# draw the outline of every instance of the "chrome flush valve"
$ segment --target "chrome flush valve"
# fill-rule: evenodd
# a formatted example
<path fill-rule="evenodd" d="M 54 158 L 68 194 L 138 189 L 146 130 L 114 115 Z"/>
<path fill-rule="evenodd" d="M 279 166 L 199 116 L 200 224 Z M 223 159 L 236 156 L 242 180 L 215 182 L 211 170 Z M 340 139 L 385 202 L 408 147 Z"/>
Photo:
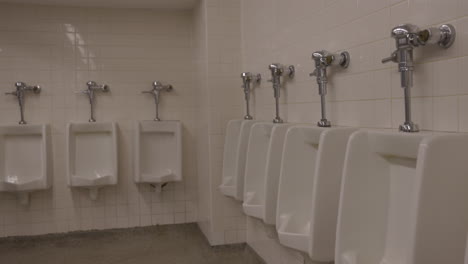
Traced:
<path fill-rule="evenodd" d="M 350 57 L 349 53 L 345 51 L 338 54 L 334 54 L 324 50 L 312 53 L 312 58 L 315 62 L 315 68 L 314 72 L 309 75 L 317 77 L 316 78 L 319 89 L 319 94 L 321 98 L 321 120 L 316 124 L 320 127 L 330 127 L 331 125 L 330 121 L 326 117 L 326 105 L 325 96 L 327 93 L 327 85 L 328 81 L 327 74 L 327 68 L 330 66 L 337 65 L 343 68 L 347 68 L 350 61 Z"/>
<path fill-rule="evenodd" d="M 155 111 L 156 117 L 155 115 L 154 121 L 161 121 L 161 119 L 159 117 L 159 112 L 160 92 L 162 91 L 169 92 L 173 90 L 173 86 L 169 84 L 164 84 L 159 81 L 154 81 L 152 85 L 153 86 L 152 90 L 146 91 L 142 91 L 142 93 L 148 93 L 153 95 L 155 100 Z"/>
<path fill-rule="evenodd" d="M 276 115 L 273 121 L 275 123 L 283 123 L 283 120 L 280 118 L 279 113 L 279 101 L 280 95 L 281 81 L 281 77 L 283 76 L 287 76 L 291 79 L 294 78 L 295 72 L 295 68 L 292 64 L 286 67 L 281 64 L 277 63 L 274 63 L 269 65 L 269 70 L 271 71 L 272 79 L 267 81 L 272 82 L 273 86 L 276 110 Z"/>
<path fill-rule="evenodd" d="M 250 105 L 249 105 L 251 89 L 251 83 L 253 82 L 257 84 L 261 83 L 261 74 L 255 74 L 248 72 L 244 72 L 240 74 L 243 81 L 243 83 L 242 87 L 244 90 L 246 105 L 246 114 L 244 117 L 245 120 L 252 120 L 253 118 L 250 114 Z"/>
<path fill-rule="evenodd" d="M 96 122 L 96 120 L 94 116 L 94 106 L 95 92 L 98 91 L 104 92 L 106 93 L 110 91 L 109 86 L 104 84 L 100 85 L 93 81 L 89 81 L 85 84 L 87 85 L 87 89 L 86 90 L 74 92 L 76 93 L 83 94 L 87 95 L 89 100 L 90 106 L 90 117 L 89 122 Z"/>
<path fill-rule="evenodd" d="M 456 34 L 455 29 L 452 25 L 448 24 L 441 25 L 439 28 L 430 28 L 421 30 L 416 26 L 412 24 L 402 24 L 392 29 L 391 36 L 395 39 L 396 45 L 396 50 L 392 53 L 390 57 L 382 59 L 382 63 L 393 62 L 398 63 L 398 69 L 400 73 L 401 81 L 401 86 L 404 90 L 405 104 L 405 120 L 404 124 L 400 125 L 399 130 L 403 132 L 419 132 L 419 126 L 411 121 L 411 96 L 410 89 L 413 85 L 413 73 L 414 69 L 413 58 L 413 49 L 420 46 L 424 46 L 428 44 L 437 44 L 442 48 L 449 48 L 454 42 Z"/>
<path fill-rule="evenodd" d="M 17 97 L 20 109 L 20 119 L 19 124 L 27 124 L 27 123 L 24 118 L 24 100 L 25 92 L 31 91 L 35 94 L 39 94 L 42 90 L 41 86 L 37 85 L 34 86 L 30 86 L 23 82 L 16 82 L 15 85 L 15 91 L 11 92 L 7 92 L 4 94 L 9 95 L 13 95 Z"/>

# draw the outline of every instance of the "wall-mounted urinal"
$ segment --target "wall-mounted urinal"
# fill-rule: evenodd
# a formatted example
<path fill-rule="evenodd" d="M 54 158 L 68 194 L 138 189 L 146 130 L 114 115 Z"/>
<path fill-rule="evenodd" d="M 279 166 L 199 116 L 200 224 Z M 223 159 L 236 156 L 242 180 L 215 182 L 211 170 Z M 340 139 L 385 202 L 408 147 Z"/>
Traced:
<path fill-rule="evenodd" d="M 232 197 L 236 196 L 235 184 L 236 184 L 234 175 L 235 175 L 237 155 L 237 147 L 239 143 L 240 134 L 240 130 L 242 125 L 243 120 L 239 119 L 240 120 L 230 120 L 227 125 L 225 137 L 224 147 L 223 162 L 222 183 L 219 187 L 219 189 L 224 195 Z"/>
<path fill-rule="evenodd" d="M 464 263 L 468 228 L 468 135 L 456 134 L 408 134 L 378 131 L 360 131 L 353 134 L 348 145 L 343 176 L 338 221 L 335 263 L 342 264 L 417 264 Z"/>
<path fill-rule="evenodd" d="M 161 92 L 172 92 L 173 86 L 169 84 L 164 84 L 158 80 L 152 83 L 152 90 L 148 91 L 143 91 L 142 93 L 152 94 L 155 101 L 155 117 L 153 121 L 144 121 L 136 122 L 136 126 L 134 140 L 134 162 L 135 182 L 140 183 L 148 183 L 155 187 L 157 191 L 161 191 L 165 183 L 173 181 L 182 181 L 182 125 L 180 121 L 161 121 L 159 114 L 159 105 Z"/>
<path fill-rule="evenodd" d="M 265 187 L 264 196 L 264 201 L 265 205 L 262 220 L 267 224 L 272 225 L 276 225 L 276 218 L 278 195 L 278 191 L 281 168 L 281 161 L 283 154 L 284 148 L 284 144 L 286 137 L 288 129 L 294 124 L 285 124 L 283 125 L 278 125 L 273 128 L 267 158 L 265 180 L 264 189 Z"/>
<path fill-rule="evenodd" d="M 134 148 L 134 158 L 135 182 L 140 183 L 161 184 L 168 182 L 182 180 L 182 126 L 180 121 L 141 121 L 136 123 Z"/>
<path fill-rule="evenodd" d="M 253 125 L 250 132 L 246 155 L 246 161 L 244 179 L 244 186 L 243 209 L 244 213 L 247 215 L 259 218 L 263 218 L 264 204 L 263 200 L 265 191 L 264 187 L 268 150 L 271 138 L 272 130 L 275 124 L 271 122 L 261 122 Z"/>
<path fill-rule="evenodd" d="M 262 219 L 268 224 L 275 224 L 276 215 L 277 197 L 280 164 L 286 131 L 292 124 L 275 124 L 271 122 L 261 122 L 253 125 L 251 129 L 247 152 L 247 157 L 245 173 L 244 196 L 243 209 L 246 215 Z"/>
<path fill-rule="evenodd" d="M 246 158 L 247 149 L 251 127 L 256 123 L 261 121 L 253 120 L 230 120 L 227 126 L 224 146 L 223 167 L 222 183 L 219 187 L 220 190 L 224 195 L 232 197 L 238 200 L 242 201 L 244 192 L 244 178 Z"/>
<path fill-rule="evenodd" d="M 50 138 L 50 132 L 47 125 L 12 125 L 8 126 L 0 126 L 0 191 L 14 192 L 18 193 L 21 204 L 27 205 L 29 202 L 29 193 L 33 191 L 48 189 L 51 185 L 52 172 Z"/>
<path fill-rule="evenodd" d="M 71 123 L 67 124 L 67 132 L 66 137 L 67 145 L 66 156 L 68 182 L 69 186 L 76 187 L 84 187 L 90 189 L 90 196 L 93 200 L 97 199 L 98 188 L 108 185 L 114 185 L 117 183 L 118 165 L 117 124 L 113 122 L 92 122 L 88 123 Z"/>
<path fill-rule="evenodd" d="M 353 128 L 325 128 L 301 125 L 289 128 L 285 140 L 280 175 L 276 224 L 279 239 L 281 244 L 308 253 L 313 261 L 333 261 L 340 186 L 344 159 L 347 142 L 352 132 L 357 130 Z"/>
<path fill-rule="evenodd" d="M 246 106 L 246 114 L 243 120 L 230 120 L 227 125 L 225 137 L 223 159 L 222 182 L 219 188 L 220 192 L 225 195 L 231 197 L 241 200 L 243 199 L 243 187 L 246 153 L 251 126 L 258 121 L 254 121 L 252 116 L 250 114 L 250 104 L 249 106 L 250 95 L 254 84 L 259 84 L 261 81 L 261 75 L 248 72 L 243 72 L 241 75 L 243 82 L 242 88 L 245 96 Z"/>

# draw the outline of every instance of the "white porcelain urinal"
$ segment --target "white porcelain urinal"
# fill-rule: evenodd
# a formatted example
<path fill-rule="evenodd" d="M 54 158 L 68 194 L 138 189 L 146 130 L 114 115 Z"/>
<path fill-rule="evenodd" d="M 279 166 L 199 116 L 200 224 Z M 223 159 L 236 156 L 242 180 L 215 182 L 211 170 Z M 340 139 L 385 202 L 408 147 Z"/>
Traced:
<path fill-rule="evenodd" d="M 135 182 L 140 183 L 160 184 L 173 181 L 182 181 L 182 126 L 180 121 L 141 121 L 136 123 L 134 148 Z"/>
<path fill-rule="evenodd" d="M 237 155 L 237 147 L 239 143 L 241 125 L 244 120 L 230 120 L 227 125 L 224 146 L 223 162 L 222 183 L 219 187 L 219 189 L 224 195 L 232 197 L 236 197 L 235 182 L 235 175 Z"/>
<path fill-rule="evenodd" d="M 333 261 L 334 257 L 336 226 L 341 179 L 345 152 L 348 139 L 352 132 L 357 130 L 353 128 L 323 128 L 302 125 L 289 128 L 285 139 L 281 168 L 278 195 L 278 202 L 276 223 L 280 244 L 308 253 L 313 261 Z"/>
<path fill-rule="evenodd" d="M 46 125 L 11 125 L 9 126 L 0 126 L 0 191 L 13 192 L 18 193 L 21 204 L 26 205 L 29 203 L 29 192 L 47 189 L 51 186 L 52 175 L 50 137 L 49 127 Z"/>
<path fill-rule="evenodd" d="M 69 186 L 76 187 L 84 187 L 90 189 L 90 198 L 94 200 L 97 199 L 98 189 L 104 186 L 117 184 L 118 166 L 117 124 L 113 122 L 99 122 L 97 123 L 69 123 L 67 126 L 67 135 L 66 133 L 67 148 L 66 155 L 68 182 Z"/>
<path fill-rule="evenodd" d="M 262 218 L 264 210 L 264 188 L 268 150 L 270 142 L 272 130 L 275 124 L 271 122 L 260 122 L 253 125 L 250 132 L 246 155 L 246 161 L 244 179 L 244 187 L 243 210 L 245 214 L 253 217 Z"/>
<path fill-rule="evenodd" d="M 353 134 L 349 141 L 344 168 L 337 233 L 336 264 L 425 264 L 464 263 L 468 228 L 468 135 L 455 134 L 435 135 L 419 133 L 415 134 L 375 131 L 360 131 Z"/>
<path fill-rule="evenodd" d="M 253 125 L 250 132 L 250 136 L 247 151 L 247 156 L 245 173 L 243 209 L 246 215 L 262 219 L 269 224 L 275 224 L 277 194 L 280 164 L 285 134 L 291 124 L 275 124 L 271 122 L 261 122 Z"/>
<path fill-rule="evenodd" d="M 279 182 L 281 170 L 281 161 L 283 154 L 285 141 L 287 132 L 290 127 L 295 126 L 292 124 L 286 124 L 284 125 L 278 125 L 273 128 L 267 158 L 265 181 L 264 188 L 265 188 L 264 197 L 265 204 L 264 211 L 262 219 L 266 224 L 275 225 L 276 223 L 276 218 L 278 195 Z"/>
<path fill-rule="evenodd" d="M 244 178 L 247 149 L 251 126 L 260 121 L 254 120 L 230 120 L 227 126 L 224 146 L 223 167 L 222 183 L 219 187 L 220 190 L 224 195 L 232 197 L 242 202 L 244 189 Z"/>

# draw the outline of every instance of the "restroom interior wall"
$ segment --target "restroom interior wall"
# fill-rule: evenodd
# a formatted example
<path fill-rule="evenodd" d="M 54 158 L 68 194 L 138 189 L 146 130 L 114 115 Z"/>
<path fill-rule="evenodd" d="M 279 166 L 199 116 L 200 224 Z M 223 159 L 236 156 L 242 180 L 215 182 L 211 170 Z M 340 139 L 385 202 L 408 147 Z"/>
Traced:
<path fill-rule="evenodd" d="M 207 33 L 206 22 L 206 11 L 204 2 L 200 0 L 194 9 L 193 14 L 193 39 L 196 75 L 195 76 L 195 83 L 199 88 L 199 96 L 196 98 L 200 107 L 197 110 L 196 119 L 197 117 L 197 151 L 196 149 L 197 161 L 198 191 L 198 216 L 197 223 L 207 239 L 211 240 L 211 215 L 212 211 L 211 202 L 212 198 L 210 186 L 210 182 L 209 165 L 210 159 L 208 135 L 208 127 L 209 123 L 208 116 L 208 97 L 203 95 L 207 94 L 206 80 L 207 68 L 207 62 L 206 37 Z"/>
<path fill-rule="evenodd" d="M 281 93 L 281 115 L 285 121 L 294 122 L 316 123 L 320 118 L 320 102 L 316 80 L 308 76 L 315 69 L 311 57 L 312 52 L 324 49 L 332 52 L 347 50 L 351 55 L 351 63 L 347 70 L 330 70 L 327 100 L 328 117 L 334 125 L 367 128 L 379 128 L 396 129 L 403 121 L 403 91 L 399 84 L 400 79 L 396 63 L 381 64 L 381 59 L 387 57 L 395 50 L 394 41 L 390 36 L 391 28 L 403 23 L 413 23 L 420 27 L 437 26 L 443 23 L 451 23 L 456 27 L 457 37 L 453 46 L 446 50 L 435 47 L 416 48 L 414 56 L 415 60 L 414 87 L 412 91 L 413 118 L 422 130 L 460 132 L 468 132 L 468 86 L 462 81 L 468 72 L 468 1 L 463 0 L 258 0 L 243 0 L 241 8 L 242 20 L 242 71 L 259 71 L 266 81 L 270 76 L 267 66 L 275 61 L 287 65 L 292 64 L 296 66 L 297 74 L 293 81 L 286 81 Z M 303 257 L 298 252 L 285 248 L 278 243 L 275 229 L 253 218 L 248 218 L 247 231 L 247 243 L 270 264 L 288 263 L 303 263 Z M 271 120 L 274 116 L 274 101 L 271 83 L 263 82 L 254 90 L 253 107 L 256 119 Z"/>
<path fill-rule="evenodd" d="M 307 76 L 314 69 L 310 56 L 313 51 L 323 49 L 331 51 L 348 50 L 352 58 L 349 69 L 330 72 L 329 92 L 327 96 L 329 118 L 334 125 L 376 128 L 396 128 L 403 120 L 403 101 L 396 64 L 381 65 L 380 60 L 394 51 L 394 41 L 389 37 L 391 27 L 401 23 L 410 22 L 422 27 L 448 22 L 456 25 L 458 37 L 454 46 L 447 50 L 427 47 L 415 50 L 416 67 L 413 94 L 413 117 L 423 130 L 468 132 L 468 118 L 463 114 L 468 107 L 468 89 L 461 79 L 468 71 L 468 3 L 463 0 L 200 0 L 194 11 L 141 10 L 100 8 L 66 8 L 42 6 L 0 4 L 0 92 L 11 92 L 15 81 L 41 85 L 45 88 L 39 96 L 26 95 L 26 120 L 30 123 L 50 123 L 52 130 L 54 161 L 54 177 L 53 190 L 33 193 L 30 207 L 21 207 L 12 194 L 0 193 L 0 236 L 25 235 L 82 230 L 178 223 L 197 221 L 212 245 L 242 242 L 246 240 L 269 263 L 303 263 L 302 255 L 278 244 L 274 227 L 266 226 L 260 221 L 243 216 L 240 203 L 221 195 L 216 186 L 220 185 L 225 127 L 228 120 L 242 118 L 244 105 L 239 75 L 241 71 L 261 72 L 264 80 L 254 91 L 252 102 L 255 119 L 269 120 L 273 118 L 274 103 L 267 65 L 273 62 L 296 65 L 297 74 L 294 80 L 286 82 L 281 99 L 281 115 L 285 121 L 315 123 L 320 117 L 320 105 L 315 80 Z M 96 114 L 98 121 L 118 121 L 120 128 L 120 166 L 119 185 L 102 189 L 98 201 L 90 201 L 87 191 L 71 189 L 66 186 L 64 153 L 65 149 L 65 123 L 71 121 L 87 122 L 89 115 L 89 106 L 86 96 L 73 93 L 84 88 L 87 80 L 93 80 L 111 85 L 111 94 L 97 94 Z M 180 119 L 184 125 L 184 182 L 169 185 L 162 194 L 152 192 L 149 186 L 138 186 L 133 183 L 132 164 L 132 137 L 134 120 L 154 118 L 154 105 L 152 97 L 140 94 L 140 90 L 148 90 L 155 79 L 171 82 L 176 90 L 162 97 L 161 114 L 164 119 Z M 17 102 L 13 96 L 0 96 L 0 123 L 13 125 L 20 118 Z"/>
<path fill-rule="evenodd" d="M 194 85 L 196 78 L 192 25 L 192 11 L 176 11 L 98 8 L 70 8 L 28 5 L 0 4 L 0 89 L 1 93 L 13 91 L 15 82 L 23 81 L 29 84 L 38 84 L 44 87 L 40 95 L 26 94 L 25 118 L 31 124 L 47 123 L 51 124 L 54 168 L 53 188 L 47 191 L 33 192 L 30 206 L 20 206 L 14 194 L 0 193 L 0 236 L 30 235 L 81 230 L 99 229 L 193 222 L 197 222 L 197 185 L 196 142 L 199 85 Z M 86 88 L 85 83 L 90 80 L 108 84 L 111 92 L 107 94 L 96 94 L 96 120 L 101 121 L 117 121 L 119 126 L 119 182 L 117 186 L 101 188 L 98 201 L 90 201 L 87 190 L 71 189 L 66 185 L 65 162 L 65 127 L 67 122 L 86 122 L 89 118 L 89 102 L 86 95 L 73 93 Z M 183 182 L 171 183 L 160 193 L 155 192 L 147 185 L 136 185 L 133 181 L 132 143 L 134 120 L 152 120 L 154 116 L 154 99 L 150 96 L 141 94 L 141 90 L 151 90 L 151 83 L 156 80 L 166 81 L 174 86 L 173 92 L 162 94 L 160 115 L 164 119 L 181 120 L 183 124 Z M 16 124 L 19 120 L 19 110 L 15 96 L 1 95 L 0 100 L 0 124 Z"/>
<path fill-rule="evenodd" d="M 246 226 L 246 219 L 242 212 L 240 204 L 233 200 L 224 196 L 219 192 L 218 187 L 221 183 L 222 163 L 225 128 L 228 120 L 243 118 L 243 96 L 240 79 L 241 63 L 240 0 L 201 0 L 194 12 L 197 44 L 198 68 L 202 73 L 197 75 L 201 78 L 200 109 L 201 113 L 200 117 L 201 123 L 199 130 L 198 164 L 199 184 L 199 225 L 212 245 L 228 244 L 245 242 Z"/>

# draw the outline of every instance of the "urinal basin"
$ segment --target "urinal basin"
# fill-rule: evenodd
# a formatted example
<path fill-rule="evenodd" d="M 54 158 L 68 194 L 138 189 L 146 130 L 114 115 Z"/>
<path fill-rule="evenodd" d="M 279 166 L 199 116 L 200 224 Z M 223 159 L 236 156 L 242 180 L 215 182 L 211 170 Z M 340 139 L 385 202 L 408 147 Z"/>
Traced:
<path fill-rule="evenodd" d="M 276 125 L 271 122 L 260 122 L 253 125 L 251 129 L 247 148 L 244 181 L 244 187 L 243 210 L 245 214 L 253 217 L 262 218 L 264 213 L 264 195 L 265 191 L 264 187 L 265 179 L 268 150 L 270 142 L 272 129 Z"/>
<path fill-rule="evenodd" d="M 0 191 L 17 192 L 25 192 L 46 189 L 51 186 L 51 181 L 50 134 L 49 127 L 44 124 L 42 125 L 16 125 L 0 126 Z"/>
<path fill-rule="evenodd" d="M 135 144 L 135 149 L 134 153 L 135 161 L 135 181 L 139 183 L 163 183 L 173 181 L 182 181 L 182 126 L 180 121 L 141 121 L 136 123 Z"/>
<path fill-rule="evenodd" d="M 321 128 L 313 126 L 300 125 L 289 128 L 285 139 L 280 173 L 276 220 L 276 226 L 280 243 L 286 246 L 308 253 L 313 261 L 333 261 L 334 257 L 337 213 L 344 156 L 348 139 L 352 132 L 357 130 L 353 128 Z"/>
<path fill-rule="evenodd" d="M 240 130 L 243 120 L 230 120 L 227 125 L 225 136 L 224 149 L 223 160 L 222 179 L 222 183 L 219 187 L 219 189 L 224 195 L 232 197 L 236 197 L 235 184 L 235 175 L 237 152 L 237 146 L 239 142 L 240 134 Z"/>
<path fill-rule="evenodd" d="M 281 156 L 284 139 L 287 129 L 292 124 L 275 124 L 271 122 L 260 122 L 253 125 L 251 129 L 247 151 L 247 156 L 245 172 L 244 195 L 243 209 L 246 215 L 259 218 L 265 220 L 267 212 L 269 216 L 272 214 L 273 221 L 269 217 L 269 224 L 274 224 L 276 208 L 278 182 Z"/>
<path fill-rule="evenodd" d="M 67 135 L 66 133 L 67 148 L 66 155 L 68 182 L 69 186 L 82 187 L 95 187 L 109 185 L 114 185 L 117 183 L 118 163 L 117 134 L 117 124 L 113 122 L 101 122 L 97 123 L 71 123 L 67 124 Z"/>
<path fill-rule="evenodd" d="M 353 134 L 349 142 L 345 160 L 337 232 L 336 264 L 414 264 L 463 263 L 465 257 L 466 237 L 468 230 L 468 191 L 467 165 L 468 161 L 468 136 L 459 134 L 443 135 L 415 134 L 375 131 L 360 131 Z"/>
<path fill-rule="evenodd" d="M 253 120 L 230 120 L 227 126 L 224 149 L 222 182 L 219 188 L 224 195 L 229 196 L 241 201 L 243 200 L 244 186 L 244 178 L 247 148 L 251 127 L 256 123 L 261 121 Z"/>
<path fill-rule="evenodd" d="M 285 140 L 288 129 L 295 125 L 291 124 L 281 124 L 273 127 L 268 151 L 267 158 L 264 187 L 264 210 L 262 219 L 266 224 L 275 225 L 276 223 L 276 216 L 278 196 L 278 191 L 281 168 L 281 161 L 283 154 Z"/>

